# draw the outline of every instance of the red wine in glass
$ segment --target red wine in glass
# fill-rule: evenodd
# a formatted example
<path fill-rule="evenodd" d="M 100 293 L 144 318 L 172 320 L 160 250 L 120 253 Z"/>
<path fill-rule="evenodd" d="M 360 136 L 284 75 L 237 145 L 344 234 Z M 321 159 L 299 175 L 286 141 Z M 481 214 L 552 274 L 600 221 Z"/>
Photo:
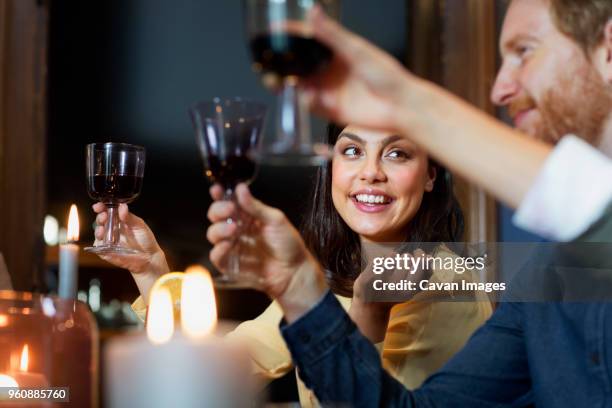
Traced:
<path fill-rule="evenodd" d="M 238 183 L 243 182 L 248 182 L 254 178 L 256 174 L 257 168 L 255 161 L 251 158 L 247 156 L 230 155 L 224 158 L 214 155 L 210 155 L 206 160 L 205 166 L 206 168 L 206 174 L 211 183 L 219 183 L 227 190 L 233 190 Z"/>
<path fill-rule="evenodd" d="M 128 175 L 101 174 L 90 176 L 91 179 L 88 184 L 88 191 L 89 195 L 92 199 L 106 203 L 128 203 L 137 198 L 141 190 L 143 181 L 143 177 Z"/>
<path fill-rule="evenodd" d="M 320 165 L 331 157 L 331 150 L 328 145 L 312 137 L 309 116 L 306 102 L 301 92 L 300 85 L 304 79 L 323 72 L 330 63 L 333 56 L 332 50 L 315 38 L 309 15 L 315 5 L 331 16 L 338 16 L 339 0 L 245 0 L 245 24 L 254 70 L 262 75 L 262 81 L 278 91 L 278 98 L 276 118 L 276 134 L 272 143 L 266 143 L 260 156 L 267 164 L 286 165 Z"/>
<path fill-rule="evenodd" d="M 250 47 L 254 62 L 258 65 L 262 72 L 270 72 L 282 77 L 294 76 L 303 77 L 308 77 L 321 71 L 327 66 L 333 55 L 329 48 L 314 38 L 310 38 L 284 32 L 277 32 L 257 35 L 250 41 Z"/>
<path fill-rule="evenodd" d="M 115 253 L 122 254 L 136 254 L 140 251 L 122 246 L 119 242 L 119 227 L 118 208 L 119 204 L 132 202 L 140 193 L 143 182 L 145 158 L 145 148 L 138 146 L 121 143 L 93 143 L 86 146 L 86 157 L 87 189 L 90 197 L 95 200 L 103 202 L 106 206 L 108 215 L 105 227 L 105 235 L 103 241 L 100 245 L 84 248 L 88 252 L 103 254 Z"/>
<path fill-rule="evenodd" d="M 204 162 L 205 173 L 210 182 L 221 184 L 225 192 L 225 200 L 235 200 L 234 189 L 239 182 L 250 182 L 255 176 L 258 168 L 256 160 L 267 109 L 264 104 L 244 98 L 237 97 L 227 99 L 215 98 L 211 100 L 196 103 L 189 111 L 194 125 L 197 143 Z M 216 285 L 231 288 L 255 287 L 258 283 L 258 278 L 252 274 L 241 272 L 239 262 L 240 246 L 237 242 L 228 257 L 228 264 L 226 272 L 215 279 Z M 240 228 L 242 224 L 238 212 L 226 221 L 234 223 Z"/>

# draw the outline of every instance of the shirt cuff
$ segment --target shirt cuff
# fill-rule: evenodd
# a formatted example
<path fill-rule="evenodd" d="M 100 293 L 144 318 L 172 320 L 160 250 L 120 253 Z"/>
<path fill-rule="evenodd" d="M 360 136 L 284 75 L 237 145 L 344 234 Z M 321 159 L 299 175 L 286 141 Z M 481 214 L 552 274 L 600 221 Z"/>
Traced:
<path fill-rule="evenodd" d="M 286 324 L 283 319 L 280 324 L 281 332 L 290 351 L 292 356 L 301 363 L 307 365 L 315 362 L 324 356 L 335 346 L 339 344 L 355 331 L 356 327 L 335 296 L 329 290 L 317 305 L 290 325 Z"/>
<path fill-rule="evenodd" d="M 549 239 L 560 241 L 571 241 L 587 231 L 604 213 L 612 198 L 612 161 L 593 147 L 575 136 L 567 135 L 560 141 L 544 164 L 534 183 L 513 217 L 514 225 Z"/>

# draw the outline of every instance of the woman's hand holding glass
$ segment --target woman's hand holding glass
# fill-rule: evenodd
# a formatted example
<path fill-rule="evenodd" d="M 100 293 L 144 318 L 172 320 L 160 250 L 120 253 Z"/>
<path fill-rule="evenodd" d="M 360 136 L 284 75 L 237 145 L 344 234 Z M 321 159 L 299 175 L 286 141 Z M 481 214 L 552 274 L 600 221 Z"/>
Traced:
<path fill-rule="evenodd" d="M 241 250 L 240 263 L 242 269 L 259 277 L 259 289 L 265 292 L 279 303 L 288 322 L 294 321 L 313 307 L 328 289 L 321 268 L 307 249 L 299 233 L 280 210 L 266 205 L 253 197 L 245 184 L 239 184 L 236 190 L 236 196 L 244 221 L 244 226 L 239 237 L 235 223 L 226 223 L 227 218 L 236 211 L 236 204 L 230 201 L 223 201 L 223 190 L 218 184 L 210 188 L 211 196 L 215 200 L 208 210 L 208 217 L 213 224 L 207 229 L 207 238 L 214 246 L 210 253 L 211 262 L 223 273 L 227 266 L 227 257 L 236 240 L 240 239 Z"/>
<path fill-rule="evenodd" d="M 119 240 L 121 246 L 140 251 L 136 254 L 107 253 L 98 255 L 104 260 L 118 267 L 128 269 L 131 273 L 144 299 L 148 302 L 149 293 L 156 280 L 162 275 L 170 271 L 163 251 L 158 244 L 153 233 L 143 219 L 129 212 L 128 204 L 120 204 L 118 208 L 119 218 L 121 222 Z M 94 246 L 99 244 L 104 238 L 106 221 L 108 216 L 107 208 L 103 203 L 99 202 L 92 207 L 97 214 L 96 218 L 95 239 Z"/>

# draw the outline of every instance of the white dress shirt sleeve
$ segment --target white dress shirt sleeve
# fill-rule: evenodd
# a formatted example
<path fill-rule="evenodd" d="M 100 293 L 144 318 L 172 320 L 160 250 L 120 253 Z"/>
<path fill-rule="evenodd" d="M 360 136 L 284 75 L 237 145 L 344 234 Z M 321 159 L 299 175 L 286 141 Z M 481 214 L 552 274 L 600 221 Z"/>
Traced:
<path fill-rule="evenodd" d="M 544 164 L 542 169 L 514 215 L 513 222 L 517 226 L 546 238 L 564 242 L 573 240 L 588 230 L 591 225 L 598 221 L 612 201 L 612 160 L 584 141 L 572 135 L 567 135 L 560 141 Z"/>

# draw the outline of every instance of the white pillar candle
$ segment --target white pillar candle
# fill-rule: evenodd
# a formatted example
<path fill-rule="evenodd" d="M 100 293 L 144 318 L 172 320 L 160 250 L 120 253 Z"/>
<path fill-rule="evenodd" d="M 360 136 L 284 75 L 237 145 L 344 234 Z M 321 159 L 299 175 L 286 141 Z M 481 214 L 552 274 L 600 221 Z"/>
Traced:
<path fill-rule="evenodd" d="M 71 242 L 78 241 L 79 235 L 79 225 L 77 209 L 74 203 L 70 209 L 67 237 L 68 243 L 60 245 L 59 252 L 59 282 L 58 295 L 63 298 L 76 299 L 78 283 L 78 268 L 79 246 Z"/>
<path fill-rule="evenodd" d="M 152 408 L 164 408 L 172 406 L 187 408 L 204 407 L 226 408 L 254 407 L 255 386 L 250 362 L 245 351 L 237 346 L 229 344 L 221 338 L 211 334 L 216 325 L 216 308 L 210 275 L 199 272 L 185 274 L 182 285 L 181 310 L 181 322 L 174 322 L 173 306 L 170 294 L 167 289 L 154 289 L 151 294 L 147 323 L 147 337 L 143 334 L 127 336 L 111 340 L 105 351 L 107 399 L 108 405 L 117 408 L 147 407 Z M 174 332 L 174 324 L 181 324 L 180 331 Z"/>
<path fill-rule="evenodd" d="M 253 391 L 249 361 L 240 350 L 231 348 L 221 340 L 210 337 L 206 339 L 194 341 L 180 334 L 175 334 L 172 340 L 162 345 L 153 345 L 146 336 L 136 335 L 112 340 L 107 347 L 105 356 L 107 363 L 106 373 L 107 399 L 108 406 L 119 408 L 143 407 L 154 408 L 181 407 L 186 408 L 206 407 L 225 408 L 253 407 Z"/>

